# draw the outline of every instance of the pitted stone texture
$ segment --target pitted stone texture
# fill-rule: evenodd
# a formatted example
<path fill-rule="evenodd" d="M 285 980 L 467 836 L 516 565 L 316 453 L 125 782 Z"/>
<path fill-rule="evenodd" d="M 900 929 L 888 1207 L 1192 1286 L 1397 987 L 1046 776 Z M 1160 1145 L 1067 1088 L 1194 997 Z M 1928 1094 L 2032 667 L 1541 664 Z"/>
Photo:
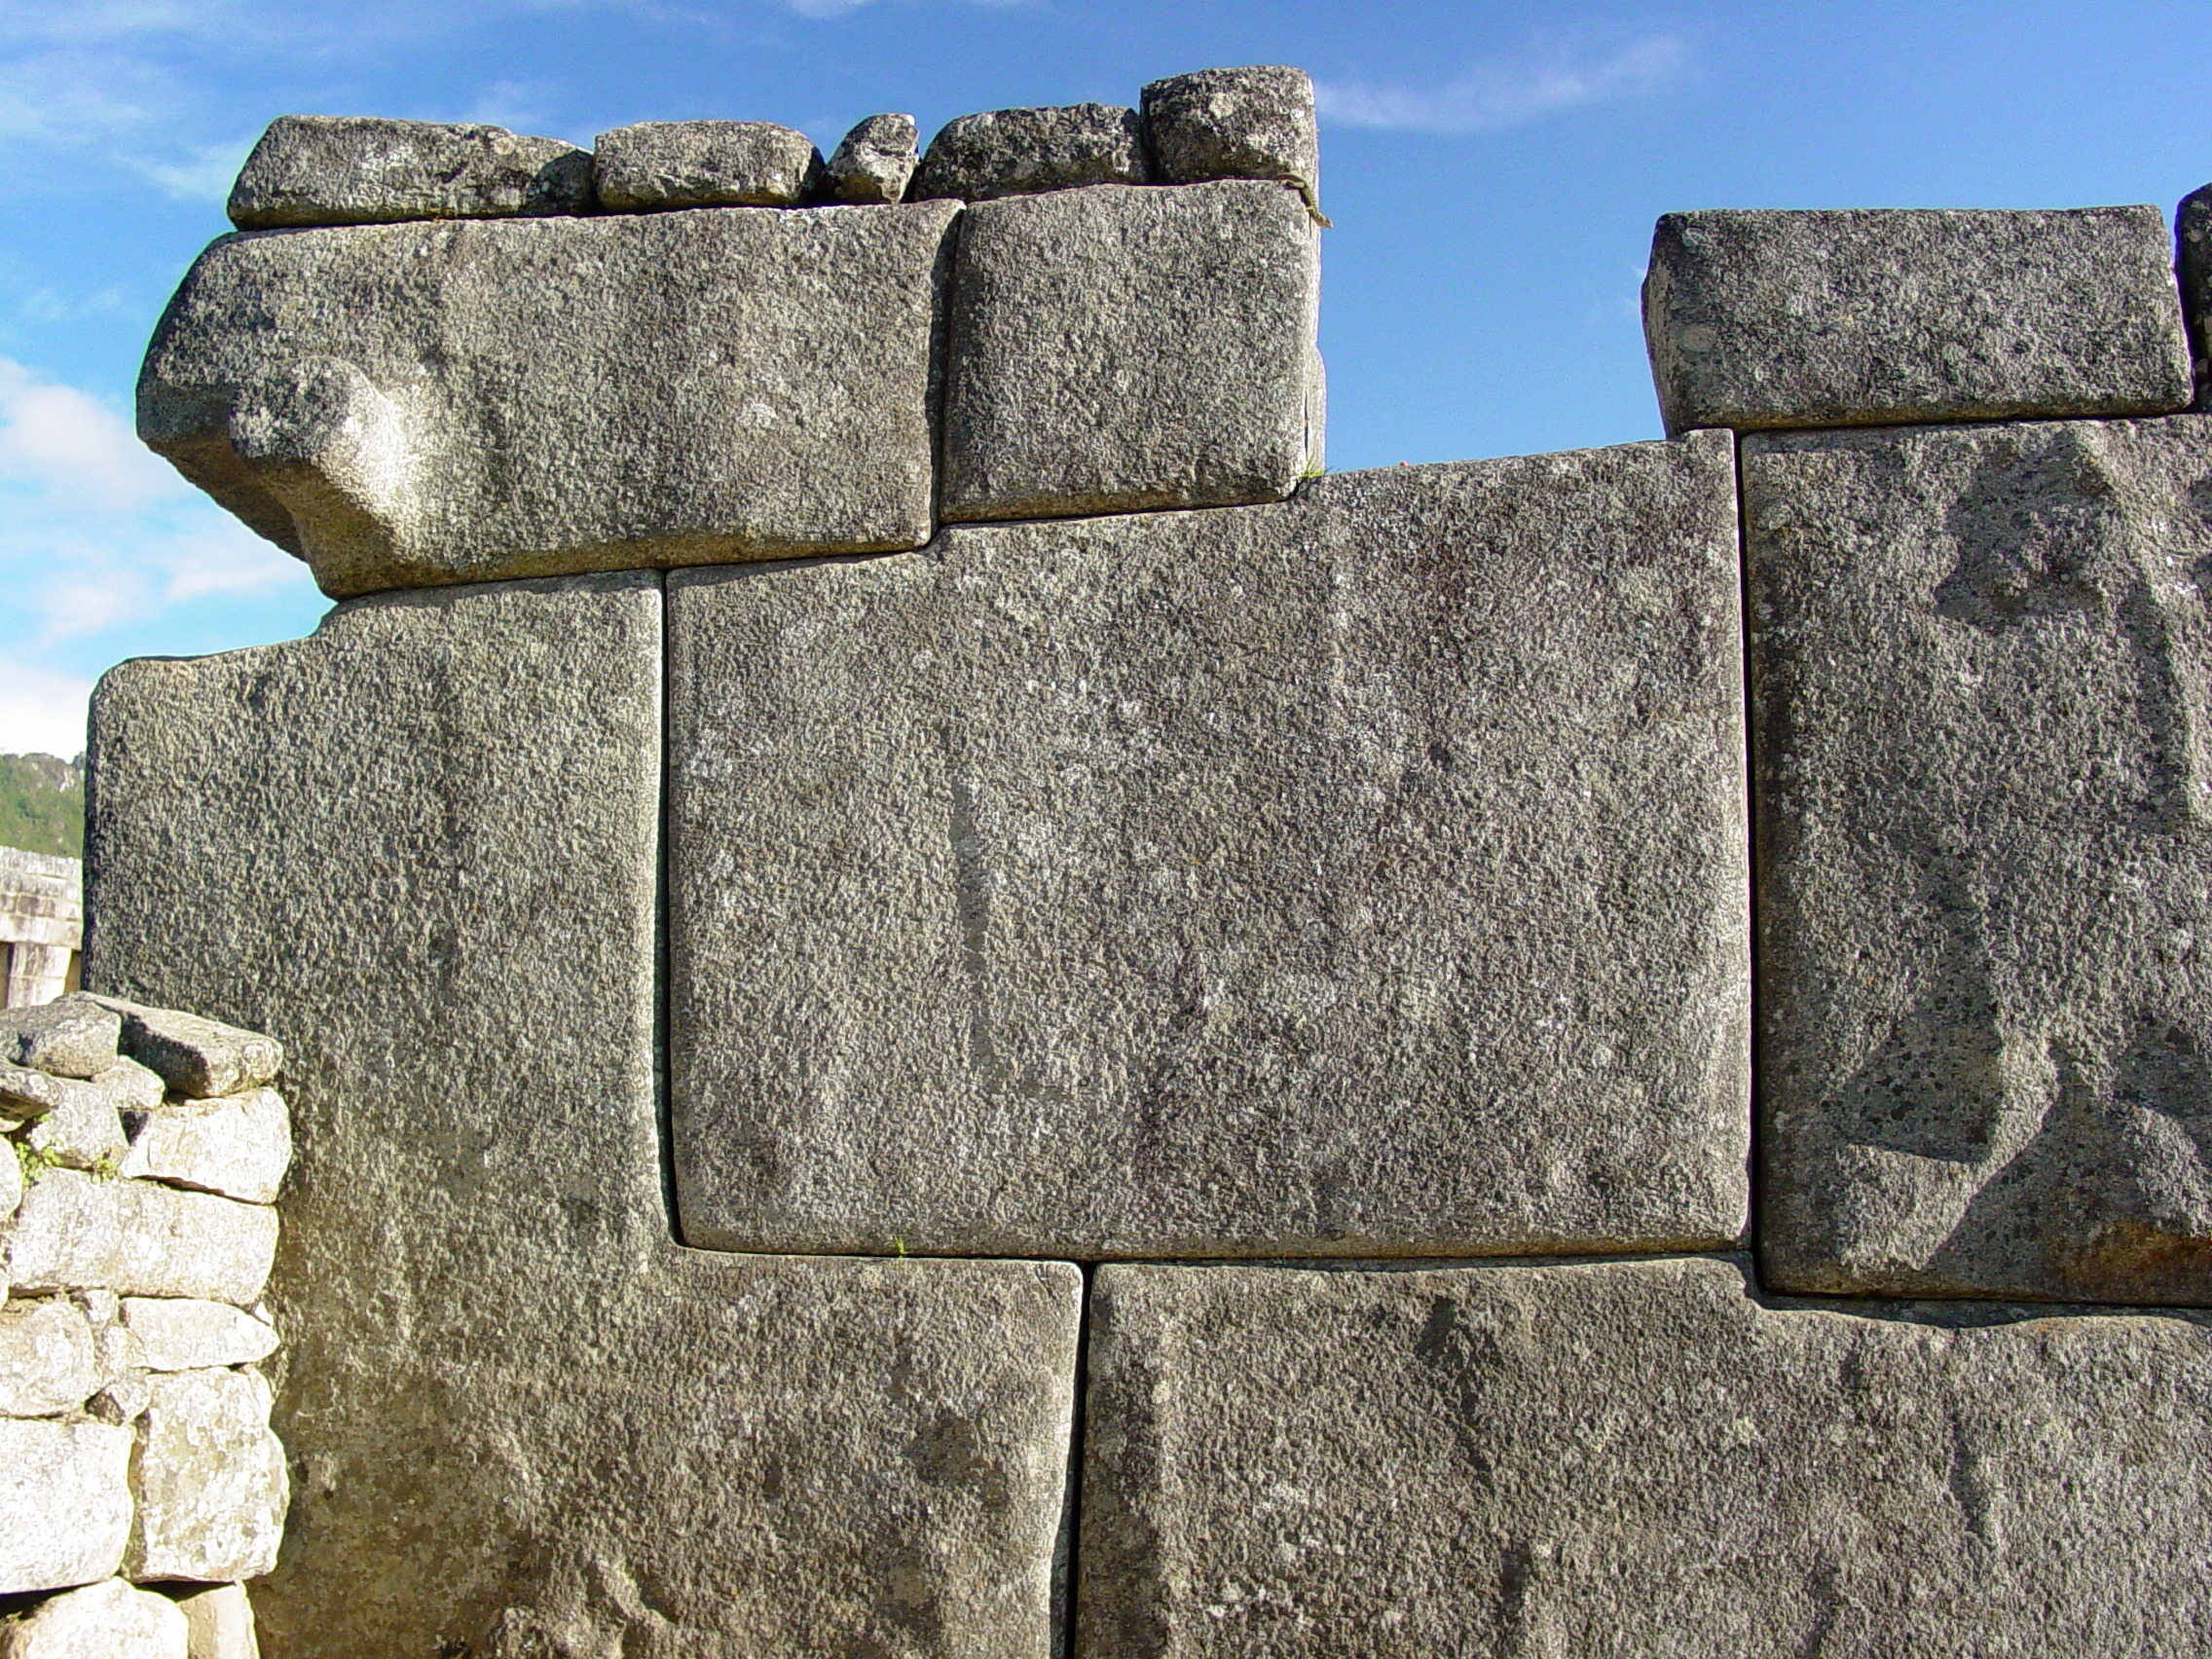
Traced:
<path fill-rule="evenodd" d="M 96 1169 L 112 1174 L 128 1144 L 122 1118 L 107 1090 L 93 1086 L 29 1125 L 22 1142 L 34 1153 L 50 1162 L 77 1169 Z"/>
<path fill-rule="evenodd" d="M 259 1088 L 273 1082 L 283 1065 L 282 1046 L 270 1037 L 189 1013 L 144 1007 L 116 999 L 99 999 L 122 1015 L 120 1044 L 125 1056 L 154 1072 L 168 1088 L 193 1099 L 209 1099 Z"/>
<path fill-rule="evenodd" d="M 1309 203 L 1317 207 L 1319 154 L 1313 89 L 1306 72 L 1292 67 L 1257 66 L 1201 71 L 1159 80 L 1143 88 L 1141 110 L 1153 156 L 1161 183 L 1184 184 L 1226 178 L 1268 179 L 1298 185 Z"/>
<path fill-rule="evenodd" d="M 127 1059 L 118 1059 L 99 1073 L 92 1081 L 107 1093 L 119 1111 L 128 1114 L 140 1114 L 152 1111 L 163 1103 L 166 1090 L 160 1075 L 137 1061 Z"/>
<path fill-rule="evenodd" d="M 1723 433 L 1687 442 L 1330 477 L 1280 507 L 951 531 L 926 555 L 763 572 L 690 573 L 671 584 L 672 1120 L 682 1226 L 692 1243 L 752 1250 L 1112 1255 L 1444 1254 L 1677 1247 L 1736 1239 L 1746 1220 L 1748 980 L 1732 452 Z"/>
<path fill-rule="evenodd" d="M 2182 420 L 1764 437 L 1744 444 L 1760 850 L 1764 1265 L 1773 1284 L 1797 1290 L 2212 1303 L 2212 779 L 2203 749 L 2212 631 L 2200 586 L 2212 578 L 2212 424 Z"/>
<path fill-rule="evenodd" d="M 192 1647 L 188 1618 L 170 1599 L 115 1578 L 48 1599 L 19 1619 L 0 1626 L 0 1659 L 201 1659 Z"/>
<path fill-rule="evenodd" d="M 220 1100 L 179 1102 L 158 1108 L 139 1119 L 119 1172 L 215 1193 L 250 1203 L 274 1202 L 292 1153 L 287 1109 L 276 1090 L 260 1087 Z"/>
<path fill-rule="evenodd" d="M 916 124 L 910 115 L 888 113 L 868 117 L 847 133 L 828 163 L 825 182 L 829 194 L 839 202 L 858 204 L 901 202 L 919 163 Z"/>
<path fill-rule="evenodd" d="M 737 1260 L 677 1249 L 662 1193 L 653 1053 L 662 664 L 657 578 L 634 574 L 412 594 L 342 608 L 313 639 L 193 662 L 137 662 L 111 673 L 95 699 L 90 973 L 96 986 L 218 1015 L 282 1039 L 298 1160 L 273 1304 L 289 1333 L 276 1426 L 300 1471 L 285 1557 L 253 1593 L 268 1648 L 298 1659 L 436 1652 L 442 1641 L 494 1657 L 633 1651 L 725 1659 L 866 1652 L 1044 1659 L 1072 1401 L 1079 1279 L 1073 1268 L 1036 1264 Z"/>
<path fill-rule="evenodd" d="M 0 1117 L 18 1121 L 35 1121 L 59 1110 L 81 1113 L 111 1104 L 108 1094 L 94 1084 L 52 1075 L 0 1061 Z"/>
<path fill-rule="evenodd" d="M 716 206 L 795 206 L 818 187 L 824 161 L 807 135 L 771 122 L 699 121 L 639 123 L 600 134 L 595 144 L 594 176 L 600 205 L 618 212 Z"/>
<path fill-rule="evenodd" d="M 1090 102 L 1072 106 L 1010 109 L 957 118 L 936 135 L 913 177 L 908 194 L 912 200 L 951 199 L 974 202 L 1104 184 L 1142 185 L 1150 182 L 1140 119 L 1135 110 Z"/>
<path fill-rule="evenodd" d="M 70 1169 L 55 1169 L 30 1184 L 7 1235 L 7 1273 L 14 1287 L 39 1292 L 103 1287 L 133 1295 L 198 1297 L 245 1305 L 256 1300 L 271 1269 L 278 1224 L 273 1209 L 143 1181 L 107 1179 Z"/>
<path fill-rule="evenodd" d="M 1319 450 L 1314 343 L 1318 302 L 1318 234 L 1297 198 L 1277 184 L 1224 181 L 1168 190 L 1105 187 L 990 203 L 963 214 L 949 331 L 942 513 L 947 520 L 990 520 L 1260 502 L 1284 498 L 1311 469 Z"/>
<path fill-rule="evenodd" d="M 2162 213 L 2144 205 L 2057 211 L 1902 210 L 1715 211 L 1671 214 L 1659 220 L 1643 295 L 1646 339 L 1667 429 L 1805 427 L 2031 417 L 2142 415 L 2186 409 L 2192 394 L 2190 357 L 2175 294 L 2171 249 Z"/>
<path fill-rule="evenodd" d="M 0 1419 L 0 1594 L 65 1588 L 106 1578 L 118 1570 L 129 1531 L 132 1508 L 127 1475 L 135 1436 L 128 1429 L 91 1421 L 68 1422 Z"/>
<path fill-rule="evenodd" d="M 189 1635 L 188 1659 L 260 1659 L 252 1607 L 245 1585 L 233 1583 L 218 1585 L 177 1596 L 176 1605 L 186 1618 Z"/>
<path fill-rule="evenodd" d="M 446 125 L 382 118 L 287 116 L 273 122 L 246 161 L 229 198 L 228 216 L 241 229 L 355 225 L 398 221 L 582 213 L 591 207 L 592 157 L 560 140 L 517 135 L 494 125 Z"/>
<path fill-rule="evenodd" d="M 1586 1659 L 1791 1659 L 1806 1653 L 2156 1656 L 2195 1650 L 2212 1608 L 2212 1590 L 2196 1564 L 2212 1507 L 2212 1333 L 2193 1321 L 2144 1315 L 2032 1319 L 1982 1308 L 1955 1328 L 1925 1308 L 1825 1311 L 1760 1301 L 1727 1261 L 1683 1260 L 1386 1273 L 1105 1266 L 1093 1289 L 1077 1653 L 1087 1659 L 1232 1655 L 1555 1654 Z"/>
<path fill-rule="evenodd" d="M 193 1299 L 125 1298 L 120 1310 L 126 1328 L 139 1343 L 140 1363 L 153 1371 L 169 1372 L 249 1364 L 267 1358 L 279 1346 L 276 1331 L 262 1319 L 226 1304 Z"/>
<path fill-rule="evenodd" d="M 66 1301 L 13 1299 L 0 1306 L 0 1415 L 21 1418 L 44 1417 L 76 1410 L 101 1386 L 92 1328 L 83 1312 Z"/>
<path fill-rule="evenodd" d="M 952 204 L 860 209 L 719 209 L 608 218 L 357 228 L 219 240 L 193 267 L 160 326 L 140 377 L 138 428 L 146 441 L 256 531 L 307 559 L 330 595 L 582 571 L 916 547 L 931 535 L 935 298 Z"/>
<path fill-rule="evenodd" d="M 70 993 L 50 1003 L 0 1011 L 0 1061 L 60 1077 L 91 1080 L 116 1060 L 121 1019 L 111 1011 L 78 993 Z"/>
<path fill-rule="evenodd" d="M 124 1567 L 132 1578 L 224 1582 L 259 1576 L 275 1567 L 289 1497 L 284 1450 L 269 1427 L 271 1397 L 268 1382 L 254 1373 L 214 1368 L 153 1377 L 132 1478 L 137 1509 Z"/>

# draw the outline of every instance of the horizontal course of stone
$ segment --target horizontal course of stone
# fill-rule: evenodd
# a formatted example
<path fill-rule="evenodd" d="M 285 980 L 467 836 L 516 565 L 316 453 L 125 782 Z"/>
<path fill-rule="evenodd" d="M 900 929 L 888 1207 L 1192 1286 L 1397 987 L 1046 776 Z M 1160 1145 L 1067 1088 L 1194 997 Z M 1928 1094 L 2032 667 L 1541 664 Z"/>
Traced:
<path fill-rule="evenodd" d="M 7 1295 L 0 1307 L 0 1593 L 17 1599 L 0 1646 L 13 1659 L 250 1659 L 253 1624 L 240 1582 L 275 1567 L 289 1493 L 283 1450 L 269 1427 L 273 1395 L 262 1371 L 279 1345 L 261 1296 L 277 1239 L 274 1199 L 292 1154 L 288 1113 L 271 1084 L 284 1056 L 270 1038 L 189 1014 L 75 993 L 0 1014 L 0 1256 Z M 130 1581 L 163 1585 L 162 1595 L 133 1589 Z"/>

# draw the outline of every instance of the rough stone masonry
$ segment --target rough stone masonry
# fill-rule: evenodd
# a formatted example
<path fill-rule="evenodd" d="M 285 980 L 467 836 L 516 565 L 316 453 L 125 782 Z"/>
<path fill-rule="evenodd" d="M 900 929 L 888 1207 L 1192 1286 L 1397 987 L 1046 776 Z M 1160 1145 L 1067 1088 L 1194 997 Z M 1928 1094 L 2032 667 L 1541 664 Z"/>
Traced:
<path fill-rule="evenodd" d="M 103 996 L 188 1007 L 282 1041 L 296 1155 L 268 1299 L 294 1338 L 274 1405 L 294 1493 L 282 1550 L 252 1595 L 270 1653 L 322 1659 L 1008 1655 L 2176 1654 L 2203 1644 L 2212 1364 L 2212 753 L 2205 748 L 2212 472 L 2190 341 L 2212 313 L 2201 197 L 2182 214 L 2186 305 L 2157 209 L 1670 214 L 1655 236 L 1645 319 L 1667 443 L 1322 477 L 1317 143 L 1305 76 L 1274 66 L 1172 77 L 1112 105 L 964 116 L 923 148 L 908 117 L 870 115 L 835 148 L 742 120 L 631 126 L 584 152 L 490 129 L 308 117 L 275 123 L 154 338 L 139 390 L 144 437 L 343 601 L 305 641 L 113 671 L 93 705 L 86 982 Z M 204 1226 L 100 1266 L 172 1299 Z M 117 1183 L 244 1209 L 164 1175 L 197 1141 L 150 1136 Z M 198 1356 L 203 1336 L 140 1313 L 140 1340 Z"/>

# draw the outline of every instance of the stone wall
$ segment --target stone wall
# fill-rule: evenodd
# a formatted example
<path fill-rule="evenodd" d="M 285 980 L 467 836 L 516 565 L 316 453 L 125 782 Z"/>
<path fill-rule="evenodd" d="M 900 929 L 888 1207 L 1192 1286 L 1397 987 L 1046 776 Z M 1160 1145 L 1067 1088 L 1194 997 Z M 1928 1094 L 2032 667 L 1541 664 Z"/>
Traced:
<path fill-rule="evenodd" d="M 17 1008 L 48 1002 L 78 986 L 82 942 L 82 866 L 79 860 L 0 847 L 0 1008 Z"/>
<path fill-rule="evenodd" d="M 2212 1512 L 2212 847 L 2203 699 L 2212 681 L 2212 461 L 2191 350 L 2208 302 L 2157 210 L 1674 214 L 1656 234 L 1645 314 L 1667 442 L 1320 477 L 1311 94 L 1296 71 L 1247 69 L 1160 82 L 1137 109 L 1009 110 L 953 122 L 920 157 L 903 117 L 872 117 L 831 157 L 760 123 L 627 128 L 585 154 L 488 129 L 294 119 L 274 126 L 155 338 L 140 393 L 146 438 L 346 599 L 308 640 L 114 671 L 93 706 L 88 973 L 100 991 L 195 1008 L 282 1039 L 300 1149 L 269 1297 L 294 1339 L 276 1407 L 296 1493 L 282 1554 L 255 1599 L 273 1655 L 531 1659 L 922 1655 L 2099 1653 L 2194 1652 L 2212 1614 L 2200 1541 Z"/>
<path fill-rule="evenodd" d="M 253 1659 L 253 1617 L 242 1582 L 275 1567 L 288 1497 L 284 1452 L 268 1426 L 278 1336 L 259 1300 L 276 1245 L 276 1197 L 292 1152 L 285 1104 L 272 1087 L 281 1051 L 268 1038 L 177 1013 L 75 993 L 0 1018 L 0 1246 L 5 1248 L 6 1301 L 0 1308 L 0 1595 L 10 1615 L 0 1626 L 0 1651 L 13 1659 Z"/>

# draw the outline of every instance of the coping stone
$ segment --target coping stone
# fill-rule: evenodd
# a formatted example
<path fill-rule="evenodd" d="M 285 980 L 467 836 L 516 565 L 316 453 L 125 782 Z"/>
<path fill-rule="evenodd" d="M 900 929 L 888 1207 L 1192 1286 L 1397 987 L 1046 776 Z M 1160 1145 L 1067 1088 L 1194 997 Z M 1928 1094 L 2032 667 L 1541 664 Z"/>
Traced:
<path fill-rule="evenodd" d="M 828 194 L 837 202 L 858 204 L 898 202 L 903 200 L 919 163 L 916 124 L 910 114 L 885 113 L 866 117 L 846 134 L 829 161 L 824 181 Z"/>
<path fill-rule="evenodd" d="M 192 1100 L 213 1099 L 262 1088 L 275 1080 L 284 1063 L 282 1046 L 264 1034 L 244 1030 L 187 1012 L 148 1008 L 115 999 L 99 999 L 121 1015 L 121 1048 L 125 1056 L 154 1072 L 167 1088 Z"/>
<path fill-rule="evenodd" d="M 598 135 L 593 162 L 597 198 L 604 208 L 627 212 L 718 206 L 794 207 L 819 189 L 825 164 L 807 135 L 775 123 L 716 120 L 638 123 Z"/>
<path fill-rule="evenodd" d="M 288 1338 L 275 1423 L 298 1469 L 286 1551 L 253 1594 L 266 1646 L 297 1659 L 356 1659 L 367 1653 L 672 1652 L 693 1659 L 762 1659 L 837 1652 L 1049 1659 L 1054 1549 L 1062 1516 L 1082 1281 L 1067 1264 L 740 1259 L 678 1248 L 664 1194 L 655 1058 L 662 655 L 659 578 L 641 572 L 432 590 L 342 606 L 309 639 L 192 661 L 139 661 L 110 671 L 93 699 L 88 974 L 94 988 L 266 1030 L 284 1044 L 297 1163 L 270 1302 Z"/>
<path fill-rule="evenodd" d="M 1691 441 L 1330 476 L 1280 506 L 949 530 L 928 552 L 848 565 L 686 573 L 670 581 L 671 1127 L 682 1235 L 712 1249 L 1069 1256 L 1434 1255 L 1693 1248 L 1737 1238 L 1747 1220 L 1749 968 L 1732 445 L 1723 433 Z"/>
<path fill-rule="evenodd" d="M 1792 1659 L 1808 1653 L 2152 1656 L 2194 1651 L 2212 1613 L 2212 1583 L 2198 1566 L 2212 1507 L 2212 1334 L 2201 1322 L 2138 1314 L 2024 1317 L 2021 1309 L 1783 1304 L 1758 1296 L 1742 1262 L 1691 1259 L 1385 1272 L 1107 1265 L 1094 1275 L 1075 1653 L 1085 1659 L 1198 1654 L 1514 1654 L 1623 1659 Z"/>
<path fill-rule="evenodd" d="M 1162 190 L 1107 186 L 988 203 L 963 213 L 950 311 L 941 514 L 949 522 L 1068 516 L 1280 500 L 1317 465 L 1319 411 L 1314 343 L 1318 313 L 1318 231 L 1295 195 L 1276 183 L 1219 181 Z"/>
<path fill-rule="evenodd" d="M 1104 184 L 1142 185 L 1150 181 L 1140 116 L 1134 109 L 1085 102 L 1074 106 L 1009 109 L 959 117 L 935 135 L 909 186 L 909 200 L 947 199 L 974 202 Z"/>
<path fill-rule="evenodd" d="M 1156 81 L 1142 89 L 1142 116 L 1161 183 L 1185 184 L 1223 178 L 1268 179 L 1296 185 L 1311 208 L 1318 209 L 1319 147 L 1312 82 L 1303 70 L 1278 65 L 1209 69 Z"/>
<path fill-rule="evenodd" d="M 308 561 L 328 595 L 566 572 L 913 547 L 932 535 L 935 308 L 954 204 L 801 210 L 719 208 L 613 217 L 366 227 L 218 240 L 193 266 L 156 332 L 138 384 L 140 436 L 255 531 Z"/>
<path fill-rule="evenodd" d="M 414 220 L 577 214 L 592 210 L 592 155 L 561 140 L 517 135 L 497 126 L 357 117 L 287 116 L 274 120 L 249 155 L 228 200 L 228 216 L 240 230 L 350 225 Z"/>
<path fill-rule="evenodd" d="M 2193 389 L 2190 357 L 2175 293 L 2172 247 L 2161 211 L 2149 205 L 2045 211 L 1884 209 L 1704 211 L 1660 218 L 1643 291 L 1644 331 L 1668 432 L 1710 426 L 1755 429 L 2031 418 L 2152 415 L 2188 408 Z"/>
<path fill-rule="evenodd" d="M 79 993 L 68 993 L 49 1003 L 0 1010 L 0 1061 L 60 1077 L 90 1081 L 115 1062 L 121 1023 L 117 1014 Z"/>
<path fill-rule="evenodd" d="M 2184 419 L 1763 436 L 1743 444 L 1758 829 L 1762 1260 L 1771 1284 L 1799 1291 L 2212 1304 L 2212 960 L 2198 940 L 2212 940 L 2212 774 L 2202 745 L 2212 627 L 2200 586 L 2212 571 L 2212 423 Z"/>

